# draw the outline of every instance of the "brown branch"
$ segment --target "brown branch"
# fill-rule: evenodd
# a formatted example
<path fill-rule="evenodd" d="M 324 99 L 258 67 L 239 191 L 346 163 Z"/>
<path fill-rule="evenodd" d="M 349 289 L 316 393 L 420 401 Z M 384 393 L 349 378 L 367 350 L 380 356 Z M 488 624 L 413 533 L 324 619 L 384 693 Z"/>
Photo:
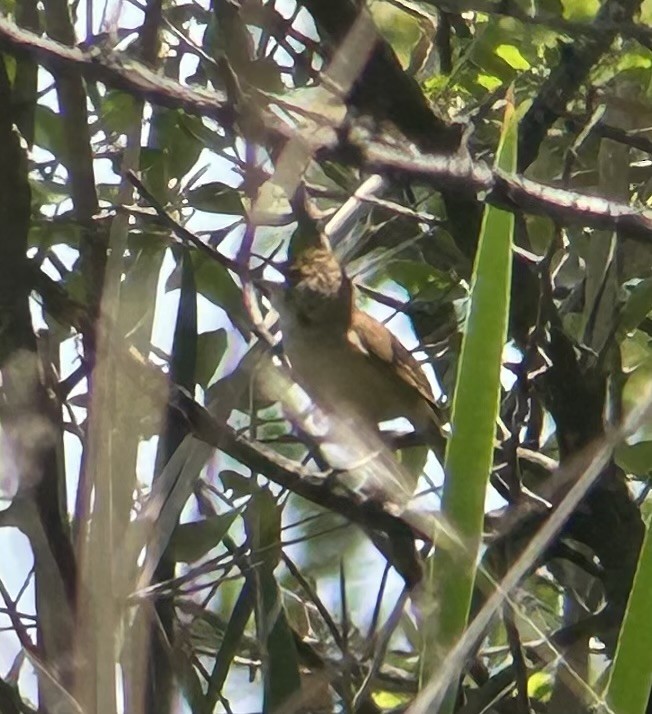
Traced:
<path fill-rule="evenodd" d="M 220 253 L 210 245 L 200 240 L 197 236 L 182 225 L 175 219 L 170 214 L 143 183 L 139 177 L 132 171 L 128 171 L 125 178 L 137 189 L 143 199 L 153 208 L 163 225 L 171 229 L 181 241 L 193 246 L 212 260 L 239 275 L 243 267 L 237 262 Z"/>
<path fill-rule="evenodd" d="M 346 153 L 349 162 L 377 173 L 388 173 L 405 179 L 420 180 L 439 190 L 454 191 L 467 196 L 481 196 L 485 202 L 507 210 L 524 212 L 546 216 L 563 225 L 573 224 L 624 232 L 628 237 L 645 242 L 650 241 L 652 226 L 652 211 L 590 195 L 545 185 L 518 175 L 509 175 L 499 170 L 493 170 L 484 164 L 464 156 L 450 157 L 443 155 L 420 154 L 411 146 L 390 146 L 365 136 L 352 138 L 348 146 L 341 146 L 338 153 Z"/>
<path fill-rule="evenodd" d="M 179 386 L 169 382 L 165 375 L 149 365 L 142 355 L 132 348 L 129 355 L 123 357 L 122 363 L 129 376 L 137 383 L 137 388 L 159 402 L 162 394 L 168 393 L 168 405 L 182 417 L 194 437 L 222 451 L 254 471 L 263 474 L 273 482 L 322 507 L 340 515 L 371 533 L 386 537 L 386 543 L 374 538 L 374 542 L 411 587 L 420 581 L 422 575 L 420 559 L 415 549 L 413 529 L 406 521 L 389 512 L 393 504 L 371 499 L 361 493 L 344 490 L 340 482 L 334 483 L 330 472 L 317 472 L 308 469 L 259 442 L 250 440 L 236 433 L 227 423 L 216 418 Z M 427 540 L 431 535 L 418 532 L 417 537 Z"/>
<path fill-rule="evenodd" d="M 56 567 L 46 571 L 39 567 L 36 574 L 36 594 L 39 617 L 39 646 L 44 644 L 45 657 L 52 661 L 64 661 L 69 653 L 67 643 L 56 637 L 52 623 L 61 616 L 66 605 L 73 607 L 75 602 L 76 568 L 60 485 L 63 477 L 58 456 L 61 434 L 60 413 L 41 381 L 36 342 L 29 307 L 30 278 L 26 256 L 31 213 L 30 192 L 26 154 L 14 125 L 16 119 L 12 111 L 15 104 L 5 58 L 0 54 L 0 322 L 3 326 L 0 342 L 0 369 L 2 373 L 2 428 L 7 441 L 6 456 L 14 463 L 19 480 L 20 495 L 35 506 L 39 523 L 47 537 L 50 551 Z M 59 603 L 52 597 L 53 581 L 58 575 L 62 579 L 66 602 Z"/>
<path fill-rule="evenodd" d="M 411 180 L 420 180 L 437 189 L 469 198 L 484 194 L 487 202 L 509 210 L 519 210 L 546 216 L 562 224 L 577 224 L 595 228 L 623 231 L 640 240 L 648 241 L 652 223 L 652 213 L 628 205 L 549 186 L 517 176 L 507 176 L 467 157 L 442 154 L 420 153 L 410 143 L 386 143 L 353 126 L 348 137 L 333 137 L 329 145 L 317 144 L 313 147 L 319 158 L 336 158 L 350 165 Z M 236 119 L 235 109 L 226 106 L 216 94 L 184 87 L 173 81 L 155 74 L 137 62 L 122 64 L 114 57 L 88 54 L 37 37 L 0 18 L 0 47 L 33 56 L 45 65 L 54 68 L 77 64 L 88 79 L 96 79 L 164 106 L 182 108 L 191 113 L 215 117 L 230 124 Z M 286 140 L 296 134 L 295 130 L 279 122 L 270 112 L 266 117 L 266 129 L 270 136 Z M 316 133 L 301 138 L 308 143 L 315 140 Z"/>
<path fill-rule="evenodd" d="M 92 153 L 88 123 L 87 99 L 79 66 L 71 66 L 68 72 L 55 74 L 55 81 L 60 108 L 60 113 L 66 149 L 66 154 L 62 161 L 68 170 L 75 218 L 86 228 L 92 227 L 92 218 L 98 211 L 98 201 L 96 192 Z M 66 45 L 73 45 L 76 40 L 66 0 L 50 0 L 44 5 L 47 32 L 50 38 Z"/>
<path fill-rule="evenodd" d="M 644 134 L 620 128 L 606 123 L 602 121 L 598 121 L 590 130 L 597 135 L 614 141 L 646 153 L 652 154 L 652 141 Z M 573 132 L 579 132 L 583 130 L 585 122 L 580 116 L 568 115 L 563 118 L 567 125 Z"/>
<path fill-rule="evenodd" d="M 165 107 L 184 109 L 190 113 L 213 117 L 226 126 L 232 126 L 235 116 L 233 108 L 228 106 L 215 92 L 185 87 L 174 81 L 153 72 L 141 63 L 131 60 L 125 60 L 122 56 L 95 50 L 85 52 L 39 36 L 21 28 L 0 16 L 0 49 L 14 56 L 32 58 L 54 73 L 77 67 L 86 80 L 98 81 Z"/>
<path fill-rule="evenodd" d="M 397 126 L 405 135 L 424 149 L 452 154 L 460 146 L 463 125 L 449 123 L 436 115 L 416 80 L 404 72 L 398 59 L 391 46 L 374 27 L 374 47 L 364 69 L 353 84 L 346 100 L 347 104 L 372 117 L 379 123 L 386 119 Z M 331 53 L 344 39 L 356 21 L 358 14 L 369 13 L 364 4 L 353 3 L 348 0 L 332 0 L 325 2 L 318 0 L 302 0 L 301 4 L 310 12 L 320 33 L 326 41 L 325 46 Z"/>

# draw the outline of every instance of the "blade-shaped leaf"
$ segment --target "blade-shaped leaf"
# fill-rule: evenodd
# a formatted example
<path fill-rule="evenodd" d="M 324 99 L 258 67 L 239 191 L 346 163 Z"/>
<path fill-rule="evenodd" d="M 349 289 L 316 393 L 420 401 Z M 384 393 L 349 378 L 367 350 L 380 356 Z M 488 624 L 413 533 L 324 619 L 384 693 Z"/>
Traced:
<path fill-rule="evenodd" d="M 484 213 L 472 280 L 470 306 L 463 341 L 452 411 L 452 436 L 448 444 L 445 463 L 445 481 L 442 502 L 443 516 L 466 546 L 462 553 L 456 548 L 438 548 L 430 564 L 431 593 L 437 591 L 438 607 L 435 629 L 431 624 L 425 631 L 422 661 L 422 679 L 429 679 L 446 653 L 464 631 L 468 617 L 474 581 L 476 560 L 482 534 L 486 485 L 492 464 L 493 447 L 499 403 L 501 358 L 506 336 L 512 254 L 513 215 L 488 205 Z M 512 103 L 508 103 L 496 162 L 499 168 L 512 173 L 516 167 L 517 126 Z"/>
<path fill-rule="evenodd" d="M 173 533 L 168 545 L 168 555 L 177 562 L 192 562 L 199 559 L 220 543 L 241 511 L 241 509 L 236 509 L 225 513 L 212 516 L 203 520 L 179 525 Z"/>

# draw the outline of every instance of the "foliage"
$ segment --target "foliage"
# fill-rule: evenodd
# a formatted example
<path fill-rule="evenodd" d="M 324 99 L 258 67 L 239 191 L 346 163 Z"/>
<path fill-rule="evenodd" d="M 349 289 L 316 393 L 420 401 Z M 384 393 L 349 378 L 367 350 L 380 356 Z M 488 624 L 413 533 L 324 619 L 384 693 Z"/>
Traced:
<path fill-rule="evenodd" d="M 626 714 L 650 709 L 648 489 L 652 460 L 652 433 L 648 424 L 652 328 L 649 100 L 652 66 L 651 3 L 638 0 L 515 1 L 287 0 L 116 3 L 4 0 L 0 6 L 0 480 L 2 490 L 0 592 L 0 711 L 382 712 L 582 712 L 594 707 Z M 326 414 L 338 439 L 324 437 L 322 409 L 297 389 L 276 345 L 275 315 L 260 286 L 317 235 L 326 236 L 357 286 L 359 306 L 383 320 L 420 358 L 436 390 L 449 437 L 448 454 L 429 454 L 417 435 L 392 432 L 380 441 Z M 405 484 L 417 476 L 420 487 L 408 505 Z"/>

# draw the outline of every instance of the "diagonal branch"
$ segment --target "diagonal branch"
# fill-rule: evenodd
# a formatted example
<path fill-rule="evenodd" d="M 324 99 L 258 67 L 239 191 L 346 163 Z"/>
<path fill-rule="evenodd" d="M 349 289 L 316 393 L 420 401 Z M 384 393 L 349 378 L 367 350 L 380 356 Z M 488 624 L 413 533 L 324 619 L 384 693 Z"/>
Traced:
<path fill-rule="evenodd" d="M 235 117 L 233 108 L 226 105 L 225 101 L 214 92 L 185 87 L 174 81 L 157 74 L 141 63 L 130 59 L 126 60 L 120 55 L 96 50 L 87 52 L 60 44 L 20 28 L 0 15 L 0 49 L 18 57 L 28 57 L 38 62 L 55 74 L 63 70 L 77 68 L 87 80 L 97 81 L 166 107 L 184 109 L 191 113 L 214 117 L 225 126 L 232 126 Z"/>
<path fill-rule="evenodd" d="M 372 138 L 363 128 L 352 125 L 347 135 L 333 136 L 331 141 L 324 145 L 318 131 L 307 133 L 300 138 L 313 149 L 319 159 L 335 158 L 347 164 L 385 175 L 391 175 L 407 180 L 419 180 L 435 188 L 467 198 L 483 197 L 485 201 L 509 210 L 523 211 L 546 216 L 563 225 L 577 224 L 595 228 L 626 232 L 631 237 L 647 243 L 652 227 L 652 213 L 624 204 L 553 187 L 518 176 L 507 176 L 463 155 L 421 153 L 408 141 L 385 141 L 376 132 Z M 182 108 L 191 113 L 213 117 L 230 125 L 237 120 L 237 109 L 226 105 L 220 96 L 212 92 L 188 88 L 154 73 L 138 62 L 121 62 L 114 56 L 85 53 L 36 36 L 0 18 L 0 49 L 7 49 L 16 54 L 31 56 L 49 68 L 56 70 L 77 64 L 87 79 L 94 79 L 164 106 Z M 264 118 L 269 136 L 288 140 L 297 134 L 296 129 L 283 123 L 269 111 Z"/>

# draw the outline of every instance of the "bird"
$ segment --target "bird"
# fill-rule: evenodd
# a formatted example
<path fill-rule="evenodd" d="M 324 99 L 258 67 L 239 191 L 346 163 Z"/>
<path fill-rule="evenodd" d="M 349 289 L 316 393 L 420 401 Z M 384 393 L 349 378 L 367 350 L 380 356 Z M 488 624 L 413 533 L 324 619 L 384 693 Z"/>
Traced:
<path fill-rule="evenodd" d="M 435 452 L 438 459 L 443 460 L 446 441 L 441 417 L 429 382 L 419 363 L 388 328 L 356 306 L 354 286 L 332 249 L 324 245 L 301 250 L 285 270 L 285 284 L 271 291 L 270 299 L 279 316 L 283 348 L 295 379 L 314 403 L 327 414 L 343 415 L 350 421 L 366 428 L 371 424 L 377 431 L 379 423 L 402 417 L 407 418 L 416 432 Z"/>

